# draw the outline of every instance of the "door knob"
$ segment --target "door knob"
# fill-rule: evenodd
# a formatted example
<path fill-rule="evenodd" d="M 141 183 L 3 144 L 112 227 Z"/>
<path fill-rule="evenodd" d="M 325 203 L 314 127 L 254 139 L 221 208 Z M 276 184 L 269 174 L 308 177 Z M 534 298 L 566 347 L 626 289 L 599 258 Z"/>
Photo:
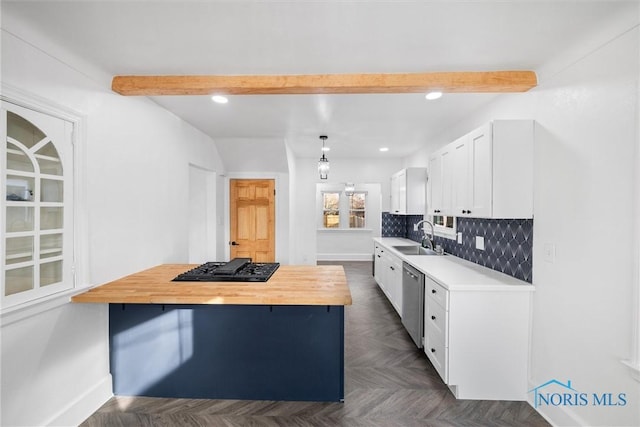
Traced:
<path fill-rule="evenodd" d="M 231 240 L 230 245 L 234 246 L 238 246 L 240 244 L 236 243 L 238 242 L 232 241 Z"/>

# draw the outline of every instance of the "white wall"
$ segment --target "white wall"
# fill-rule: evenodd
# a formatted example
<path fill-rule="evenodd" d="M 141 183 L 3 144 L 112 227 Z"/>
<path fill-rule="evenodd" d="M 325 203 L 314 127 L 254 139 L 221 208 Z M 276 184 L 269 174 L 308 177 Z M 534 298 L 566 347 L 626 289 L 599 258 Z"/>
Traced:
<path fill-rule="evenodd" d="M 632 358 L 633 312 L 635 251 L 634 218 L 634 170 L 640 167 L 637 163 L 638 132 L 639 29 L 629 30 L 629 21 L 620 22 L 615 36 L 611 36 L 612 23 L 605 23 L 609 38 L 588 40 L 590 45 L 580 46 L 580 56 L 566 58 L 565 66 L 553 67 L 559 71 L 542 77 L 539 87 L 526 94 L 504 96 L 451 129 L 434 145 L 442 145 L 491 119 L 532 118 L 537 122 L 535 156 L 533 266 L 534 299 L 530 375 L 531 389 L 553 378 L 563 382 L 570 380 L 578 392 L 593 393 L 626 393 L 628 405 L 609 407 L 592 405 L 580 406 L 542 406 L 537 409 L 557 425 L 622 426 L 640 426 L 640 383 L 632 378 L 630 370 L 620 362 Z M 554 261 L 545 260 L 545 245 L 554 245 L 556 253 Z"/>
<path fill-rule="evenodd" d="M 224 174 L 223 165 L 210 138 L 145 98 L 127 98 L 112 93 L 101 76 L 89 77 L 83 72 L 92 68 L 57 50 L 48 41 L 11 20 L 11 16 L 2 15 L 2 81 L 7 84 L 73 110 L 85 117 L 85 133 L 79 138 L 85 153 L 86 178 L 82 184 L 87 202 L 83 212 L 89 225 L 89 253 L 88 280 L 80 286 L 99 284 L 157 264 L 186 262 L 188 254 L 188 208 L 189 164 Z M 2 418 L 1 425 L 73 425 L 82 421 L 110 396 L 111 390 L 108 361 L 108 322 L 106 306 L 71 304 L 63 300 L 46 311 L 32 316 L 14 315 L 2 316 Z"/>
<path fill-rule="evenodd" d="M 329 184 L 343 184 L 347 182 L 362 183 L 377 183 L 381 184 L 382 204 L 382 211 L 388 211 L 390 203 L 390 179 L 391 175 L 401 169 L 403 161 L 399 158 L 381 159 L 360 158 L 344 159 L 330 158 L 330 171 L 327 180 L 320 180 L 317 170 L 317 158 L 293 158 L 294 167 L 290 169 L 291 180 L 295 182 L 291 195 L 292 211 L 292 232 L 291 264 L 315 264 L 317 259 L 317 239 L 316 184 L 321 182 Z M 371 254 L 374 249 L 371 244 Z"/>

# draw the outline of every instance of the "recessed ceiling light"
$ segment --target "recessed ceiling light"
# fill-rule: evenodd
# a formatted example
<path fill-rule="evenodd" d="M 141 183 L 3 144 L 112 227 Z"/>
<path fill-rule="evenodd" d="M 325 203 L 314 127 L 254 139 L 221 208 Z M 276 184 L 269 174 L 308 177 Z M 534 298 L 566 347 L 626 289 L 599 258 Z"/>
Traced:
<path fill-rule="evenodd" d="M 228 103 L 228 98 L 224 97 L 226 96 L 218 95 L 214 95 L 211 97 L 212 101 L 213 101 L 220 104 L 224 104 Z"/>
<path fill-rule="evenodd" d="M 326 152 L 330 151 L 330 147 L 322 147 L 321 151 L 325 151 Z"/>
<path fill-rule="evenodd" d="M 380 153 L 381 152 L 385 152 L 389 151 L 389 148 L 387 147 L 383 147 L 379 148 Z"/>
<path fill-rule="evenodd" d="M 427 100 L 435 100 L 440 98 L 441 96 L 442 98 L 442 92 L 438 91 L 434 91 L 427 93 L 426 96 L 425 96 Z"/>

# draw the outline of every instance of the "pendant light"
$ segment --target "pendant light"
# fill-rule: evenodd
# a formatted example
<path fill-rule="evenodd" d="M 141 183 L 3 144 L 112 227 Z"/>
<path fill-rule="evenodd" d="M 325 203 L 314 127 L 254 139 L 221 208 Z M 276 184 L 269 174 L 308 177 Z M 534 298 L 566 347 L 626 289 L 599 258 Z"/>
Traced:
<path fill-rule="evenodd" d="M 325 135 L 321 135 L 319 138 L 322 140 L 322 156 L 318 162 L 318 171 L 320 175 L 320 179 L 326 180 L 328 177 L 329 165 L 329 161 L 325 155 L 325 141 L 329 138 Z"/>

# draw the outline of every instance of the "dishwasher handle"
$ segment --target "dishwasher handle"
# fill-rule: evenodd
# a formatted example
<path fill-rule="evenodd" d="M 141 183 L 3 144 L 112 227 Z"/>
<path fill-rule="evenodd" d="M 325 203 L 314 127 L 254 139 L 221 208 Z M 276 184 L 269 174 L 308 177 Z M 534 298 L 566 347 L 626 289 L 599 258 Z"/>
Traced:
<path fill-rule="evenodd" d="M 404 272 L 413 279 L 417 279 L 418 277 L 409 271 L 410 270 L 405 269 Z"/>

